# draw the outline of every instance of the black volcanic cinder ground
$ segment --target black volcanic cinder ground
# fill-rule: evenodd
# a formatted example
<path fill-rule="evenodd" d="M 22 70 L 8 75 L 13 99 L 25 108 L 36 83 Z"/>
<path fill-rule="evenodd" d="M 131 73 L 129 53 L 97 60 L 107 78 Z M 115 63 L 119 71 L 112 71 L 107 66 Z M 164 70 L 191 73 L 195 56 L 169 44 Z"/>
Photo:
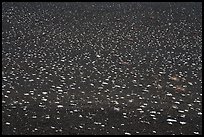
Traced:
<path fill-rule="evenodd" d="M 202 134 L 202 51 L 202 3 L 196 3 L 90 3 L 38 3 L 13 3 L 2 3 L 2 134 L 11 135 L 28 134 L 26 135 L 59 134 L 69 135 L 82 134 L 106 135 L 107 134 L 128 135 L 141 134 L 178 135 L 182 134 L 187 135 Z"/>

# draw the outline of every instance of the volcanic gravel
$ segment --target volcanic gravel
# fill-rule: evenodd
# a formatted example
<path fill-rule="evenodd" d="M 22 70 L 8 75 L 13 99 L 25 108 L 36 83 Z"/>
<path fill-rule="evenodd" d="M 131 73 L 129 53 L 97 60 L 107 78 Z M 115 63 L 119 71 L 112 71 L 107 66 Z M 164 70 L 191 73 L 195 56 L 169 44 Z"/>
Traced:
<path fill-rule="evenodd" d="M 9 135 L 46 135 L 50 134 L 61 135 L 85 135 L 132 135 L 136 134 L 147 135 L 157 134 L 162 135 L 185 135 L 202 134 L 202 10 L 202 3 L 174 3 L 160 2 L 156 3 L 130 2 L 85 2 L 32 2 L 2 2 L 2 134 Z"/>

